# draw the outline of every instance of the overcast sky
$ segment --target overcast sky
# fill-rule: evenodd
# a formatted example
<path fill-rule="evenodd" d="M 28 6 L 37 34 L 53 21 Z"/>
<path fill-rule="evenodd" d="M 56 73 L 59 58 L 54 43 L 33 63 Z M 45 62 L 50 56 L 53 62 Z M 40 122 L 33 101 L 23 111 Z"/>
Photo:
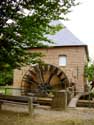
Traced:
<path fill-rule="evenodd" d="M 89 49 L 90 57 L 94 59 L 94 0 L 76 0 L 82 3 L 71 10 L 73 11 L 69 14 L 68 13 L 68 18 L 71 20 L 69 21 L 64 22 L 65 26 L 68 27 L 69 30 L 77 37 L 83 42 L 89 46 Z"/>

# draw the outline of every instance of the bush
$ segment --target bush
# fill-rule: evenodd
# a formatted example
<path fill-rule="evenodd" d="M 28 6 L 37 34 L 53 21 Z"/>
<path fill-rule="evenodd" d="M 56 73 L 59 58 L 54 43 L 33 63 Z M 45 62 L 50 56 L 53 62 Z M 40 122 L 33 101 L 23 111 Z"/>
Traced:
<path fill-rule="evenodd" d="M 0 72 L 0 85 L 7 85 L 5 84 L 10 85 L 11 85 L 13 81 L 13 69 L 12 71 L 11 69 L 6 71 Z"/>

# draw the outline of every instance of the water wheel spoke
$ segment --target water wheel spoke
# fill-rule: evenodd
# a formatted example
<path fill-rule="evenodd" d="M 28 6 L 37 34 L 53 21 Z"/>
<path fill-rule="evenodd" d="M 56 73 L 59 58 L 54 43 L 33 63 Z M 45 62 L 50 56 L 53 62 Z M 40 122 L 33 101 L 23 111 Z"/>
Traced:
<path fill-rule="evenodd" d="M 63 76 L 62 75 L 62 71 L 61 71 L 56 75 L 59 77 Z"/>
<path fill-rule="evenodd" d="M 50 72 L 53 71 L 54 67 L 55 66 L 49 65 L 49 70 Z"/>
<path fill-rule="evenodd" d="M 33 81 L 26 79 L 23 80 L 29 84 L 33 83 Z"/>
<path fill-rule="evenodd" d="M 32 76 L 27 74 L 26 77 L 26 81 L 28 78 L 28 81 L 32 81 L 34 83 L 38 85 L 39 83 L 35 80 L 34 79 Z"/>
<path fill-rule="evenodd" d="M 36 73 L 40 70 L 38 70 L 38 65 L 37 65 L 33 67 L 33 68 Z"/>
<path fill-rule="evenodd" d="M 34 83 L 38 85 L 39 84 L 36 80 L 32 79 L 31 78 L 32 83 Z"/>
<path fill-rule="evenodd" d="M 55 67 L 55 69 L 54 67 L 49 75 L 49 77 L 46 82 L 48 84 L 50 84 L 50 82 L 54 75 L 58 72 L 58 68 Z"/>
<path fill-rule="evenodd" d="M 65 77 L 64 77 L 60 80 L 63 81 L 67 78 Z"/>
<path fill-rule="evenodd" d="M 48 65 L 46 63 L 44 66 L 44 72 L 47 72 L 48 70 Z"/>
<path fill-rule="evenodd" d="M 28 70 L 31 75 L 36 76 L 36 74 L 33 70 L 29 69 L 31 70 Z"/>
<path fill-rule="evenodd" d="M 39 65 L 39 69 L 41 69 L 39 71 L 40 75 L 41 83 L 44 83 L 44 74 L 42 65 Z"/>
<path fill-rule="evenodd" d="M 62 78 L 61 80 L 61 84 L 64 89 L 66 89 L 68 87 L 67 82 L 66 76 L 65 78 Z M 65 81 L 66 81 L 66 82 L 65 83 Z"/>
<path fill-rule="evenodd" d="M 37 78 L 39 83 L 42 83 L 43 81 L 41 72 L 42 72 L 39 65 L 38 65 L 34 67 L 34 69 L 36 73 Z"/>

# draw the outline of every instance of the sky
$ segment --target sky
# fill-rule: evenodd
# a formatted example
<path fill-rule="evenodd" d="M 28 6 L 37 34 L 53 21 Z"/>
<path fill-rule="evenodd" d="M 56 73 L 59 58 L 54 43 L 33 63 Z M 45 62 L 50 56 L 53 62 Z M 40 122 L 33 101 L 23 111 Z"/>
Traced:
<path fill-rule="evenodd" d="M 79 40 L 88 45 L 89 51 L 89 55 L 92 59 L 93 61 L 94 59 L 94 0 L 76 0 L 80 2 L 80 5 L 77 6 L 72 8 L 72 12 L 67 15 L 69 19 L 69 21 L 65 21 L 64 24 Z"/>

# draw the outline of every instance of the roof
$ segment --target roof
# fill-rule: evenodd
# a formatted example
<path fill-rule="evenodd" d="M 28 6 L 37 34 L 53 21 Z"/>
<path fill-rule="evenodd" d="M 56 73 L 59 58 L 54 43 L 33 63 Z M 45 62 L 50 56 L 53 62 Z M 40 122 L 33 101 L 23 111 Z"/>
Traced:
<path fill-rule="evenodd" d="M 87 58 L 89 60 L 88 46 L 78 39 L 72 32 L 67 29 L 69 28 L 64 27 L 64 28 L 57 32 L 56 34 L 52 35 L 46 35 L 48 39 L 52 40 L 54 43 L 53 44 L 49 43 L 48 42 L 48 46 L 49 46 L 52 47 L 50 46 L 55 47 L 64 47 L 77 46 L 81 46 L 85 47 Z M 61 23 L 60 21 L 55 21 L 51 23 L 53 24 L 52 25 L 62 24 Z"/>
<path fill-rule="evenodd" d="M 68 30 L 69 29 L 64 26 L 64 28 L 63 28 L 59 31 L 55 33 L 57 34 L 52 35 L 48 34 L 50 35 L 46 35 L 48 39 L 52 40 L 54 43 L 44 43 L 51 47 L 69 47 L 72 46 L 70 47 L 77 46 L 81 46 L 85 47 L 86 55 L 87 55 L 87 59 L 89 60 L 88 47 L 88 46 L 78 39 L 72 32 Z M 60 21 L 52 21 L 50 24 L 54 26 L 60 24 L 62 24 L 62 22 Z"/>
<path fill-rule="evenodd" d="M 73 32 L 70 32 L 66 27 L 64 28 L 55 34 L 53 35 L 47 35 L 47 38 L 55 42 L 53 43 L 55 44 L 49 44 L 49 46 L 81 46 L 86 45 L 82 42 L 76 37 L 71 33 Z"/>

